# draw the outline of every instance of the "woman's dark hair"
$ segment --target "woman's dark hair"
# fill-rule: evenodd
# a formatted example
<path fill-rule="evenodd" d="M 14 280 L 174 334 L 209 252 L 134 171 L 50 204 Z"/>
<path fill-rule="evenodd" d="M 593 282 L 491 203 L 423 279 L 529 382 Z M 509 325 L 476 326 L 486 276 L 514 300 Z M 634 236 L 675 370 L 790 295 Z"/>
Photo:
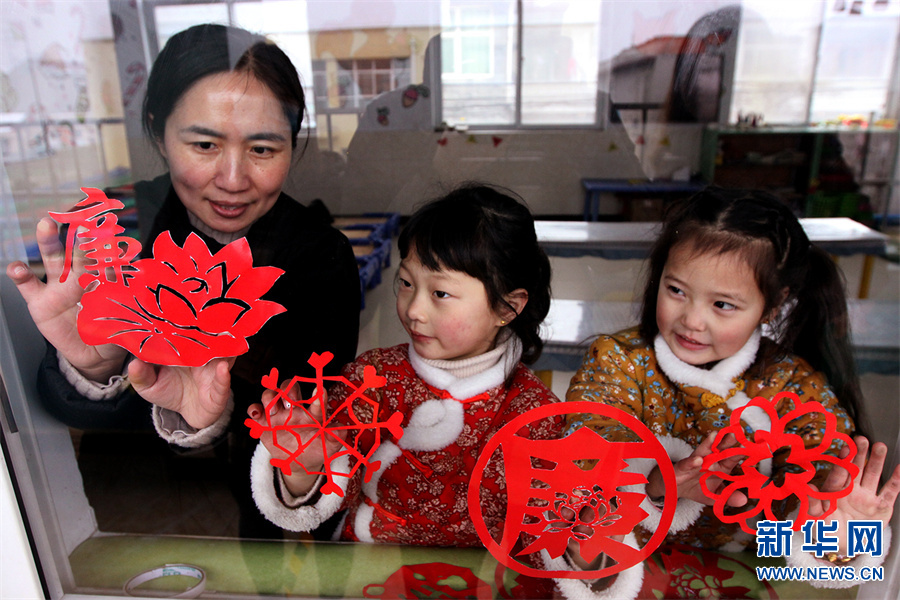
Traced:
<path fill-rule="evenodd" d="M 665 121 L 672 123 L 714 122 L 718 120 L 718 110 L 721 99 L 721 79 L 727 70 L 725 64 L 727 52 L 734 53 L 735 41 L 741 21 L 742 7 L 736 4 L 723 7 L 705 14 L 692 25 L 684 38 L 676 57 L 670 91 L 665 108 Z"/>
<path fill-rule="evenodd" d="M 281 103 L 292 132 L 292 148 L 296 148 L 297 138 L 306 109 L 305 96 L 297 71 L 290 59 L 279 47 L 262 36 L 238 28 L 212 24 L 204 24 L 191 27 L 176 34 L 169 39 L 153 64 L 142 109 L 142 124 L 147 135 L 153 140 L 163 140 L 167 120 L 184 94 L 198 81 L 210 75 L 231 72 L 247 72 L 268 87 Z"/>
<path fill-rule="evenodd" d="M 765 345 L 772 352 L 791 352 L 804 358 L 815 369 L 824 373 L 840 401 L 856 424 L 858 432 L 864 426 L 860 409 L 861 394 L 850 343 L 850 327 L 843 276 L 828 254 L 811 244 L 802 226 L 786 204 L 773 195 L 762 191 L 727 189 L 710 186 L 692 197 L 672 206 L 666 215 L 663 229 L 651 251 L 641 317 L 641 334 L 651 341 L 659 331 L 656 319 L 657 299 L 662 273 L 669 255 L 675 247 L 686 244 L 697 254 L 722 254 L 736 252 L 745 258 L 755 275 L 756 282 L 765 300 L 764 315 L 775 315 L 771 324 L 779 345 Z M 756 364 L 763 365 L 777 357 L 761 355 Z"/>
<path fill-rule="evenodd" d="M 539 329 L 550 308 L 550 285 L 551 273 L 549 260 L 537 241 L 533 217 L 524 202 L 510 190 L 474 183 L 468 183 L 420 207 L 405 225 L 399 237 L 399 248 L 402 259 L 414 252 L 425 267 L 432 270 L 448 269 L 462 272 L 483 282 L 492 308 L 498 313 L 511 308 L 503 297 L 520 287 L 528 293 L 528 300 L 522 311 L 508 325 L 523 342 L 523 362 L 531 364 L 540 356 L 543 346 Z"/>

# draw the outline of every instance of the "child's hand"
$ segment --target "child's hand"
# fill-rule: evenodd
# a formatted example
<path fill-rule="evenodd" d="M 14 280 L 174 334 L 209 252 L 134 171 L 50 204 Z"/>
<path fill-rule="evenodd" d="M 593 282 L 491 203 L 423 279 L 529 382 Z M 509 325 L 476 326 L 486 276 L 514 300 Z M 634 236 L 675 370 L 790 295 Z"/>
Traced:
<path fill-rule="evenodd" d="M 871 455 L 867 458 L 870 443 L 864 436 L 858 436 L 853 439 L 857 446 L 857 453 L 852 462 L 860 469 L 855 480 L 851 480 L 848 472 L 842 467 L 835 465 L 820 490 L 830 492 L 845 489 L 847 485 L 853 484 L 853 490 L 847 495 L 837 500 L 837 508 L 830 516 L 830 521 L 836 520 L 840 522 L 839 531 L 846 531 L 850 520 L 879 520 L 886 523 L 890 520 L 900 489 L 900 464 L 895 468 L 891 476 L 879 493 L 878 487 L 887 453 L 887 446 L 880 442 L 873 445 Z M 811 517 L 817 517 L 826 511 L 830 502 L 809 497 L 809 513 Z M 847 555 L 846 536 L 840 535 L 839 554 Z M 843 446 L 839 457 L 846 458 L 849 454 L 849 447 Z"/>
<path fill-rule="evenodd" d="M 579 570 L 584 571 L 590 570 L 594 571 L 604 569 L 608 561 L 608 555 L 600 553 L 591 563 L 582 558 L 580 542 L 572 536 L 567 545 L 567 555 L 570 563 Z M 569 523 L 575 523 L 577 517 L 574 511 L 568 507 L 561 507 L 558 517 Z M 588 506 L 583 506 L 579 516 L 582 523 L 592 521 L 595 516 L 604 516 L 594 514 L 595 508 Z M 595 535 L 603 535 L 588 526 L 581 524 L 573 526 L 573 531 L 588 537 Z M 607 536 L 611 541 L 624 542 L 625 534 Z M 553 519 L 554 515 L 547 513 L 544 518 Z"/>
<path fill-rule="evenodd" d="M 267 389 L 262 396 L 262 403 L 253 404 L 248 409 L 248 416 L 264 427 L 278 427 L 278 444 L 275 443 L 275 432 L 267 428 L 260 439 L 272 458 L 284 460 L 290 457 L 303 445 L 320 432 L 319 427 L 301 427 L 293 429 L 294 434 L 285 430 L 292 426 L 317 424 L 322 422 L 322 404 L 327 404 L 327 394 L 322 392 L 322 402 L 314 401 L 307 404 L 309 413 L 296 406 L 292 406 L 285 400 L 273 403 L 275 392 Z M 326 456 L 340 451 L 345 434 L 341 432 L 338 440 L 330 435 L 321 435 L 319 439 L 312 441 L 300 455 L 293 458 L 294 462 L 291 475 L 282 475 L 287 488 L 295 497 L 302 497 L 309 493 L 318 478 L 317 472 L 322 472 Z M 288 397 L 294 402 L 299 402 L 299 386 L 295 385 L 288 390 Z M 269 419 L 266 420 L 265 407 L 271 405 Z M 287 379 L 281 386 L 283 390 L 291 383 Z"/>
<path fill-rule="evenodd" d="M 699 481 L 704 457 L 712 453 L 712 447 L 716 434 L 711 432 L 702 442 L 688 457 L 673 464 L 678 498 L 686 498 L 707 505 L 713 505 L 715 501 L 704 493 Z M 654 468 L 648 477 L 647 494 L 652 498 L 664 496 L 665 490 L 661 474 L 658 468 Z M 712 464 L 710 470 L 729 474 L 740 462 L 741 456 L 735 456 Z M 740 492 L 735 492 L 727 500 L 727 505 L 736 507 L 745 505 L 747 501 L 746 495 Z M 737 442 L 733 435 L 729 434 L 723 440 L 717 449 L 722 450 L 735 446 Z M 712 476 L 707 481 L 708 486 L 714 490 L 725 484 L 720 478 Z"/>
<path fill-rule="evenodd" d="M 230 370 L 235 358 L 214 360 L 201 367 L 179 367 L 167 366 L 159 367 L 135 359 L 128 365 L 128 376 L 136 392 L 146 400 L 162 408 L 178 412 L 188 424 L 197 429 L 202 429 L 215 423 L 224 412 L 230 395 Z"/>

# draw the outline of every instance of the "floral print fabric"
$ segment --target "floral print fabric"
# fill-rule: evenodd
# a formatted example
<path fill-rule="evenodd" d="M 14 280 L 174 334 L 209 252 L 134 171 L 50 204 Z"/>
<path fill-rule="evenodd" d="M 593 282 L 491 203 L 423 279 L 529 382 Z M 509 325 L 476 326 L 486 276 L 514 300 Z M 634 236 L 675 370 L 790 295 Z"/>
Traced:
<path fill-rule="evenodd" d="M 729 426 L 732 411 L 725 403 L 705 408 L 700 397 L 707 391 L 699 387 L 674 384 L 659 367 L 652 344 L 642 338 L 635 327 L 612 335 L 600 336 L 590 347 L 567 392 L 566 401 L 592 400 L 616 407 L 638 418 L 656 435 L 677 437 L 695 448 L 708 435 Z M 779 392 L 793 392 L 801 401 L 815 400 L 836 417 L 838 431 L 850 434 L 854 428 L 853 422 L 841 406 L 822 374 L 815 372 L 803 358 L 783 354 L 778 361 L 768 365 L 753 364 L 741 377 L 748 398 L 761 397 L 771 401 Z M 753 540 L 751 536 L 735 536 L 739 529 L 738 525 L 722 523 L 714 514 L 711 507 L 705 507 L 697 521 L 683 531 L 667 536 L 666 543 L 684 543 L 708 549 L 719 548 L 735 540 L 744 545 Z M 613 419 L 575 414 L 567 419 L 567 433 L 583 426 L 591 427 L 612 441 L 629 441 L 633 436 Z M 817 413 L 808 413 L 792 420 L 784 430 L 801 436 L 807 448 L 819 445 L 826 430 L 825 417 Z M 791 468 L 786 451 L 775 453 L 772 476 L 776 483 L 783 480 Z M 777 401 L 775 408 L 778 415 L 784 416 L 797 407 L 786 394 Z M 816 462 L 817 475 L 812 482 L 821 483 L 829 466 L 825 461 Z M 790 503 L 783 503 L 774 510 L 784 519 L 795 507 Z M 650 537 L 640 526 L 636 532 L 642 544 Z M 828 454 L 837 455 L 842 445 L 837 442 L 828 449 Z M 745 425 L 746 436 L 751 439 L 754 431 Z"/>

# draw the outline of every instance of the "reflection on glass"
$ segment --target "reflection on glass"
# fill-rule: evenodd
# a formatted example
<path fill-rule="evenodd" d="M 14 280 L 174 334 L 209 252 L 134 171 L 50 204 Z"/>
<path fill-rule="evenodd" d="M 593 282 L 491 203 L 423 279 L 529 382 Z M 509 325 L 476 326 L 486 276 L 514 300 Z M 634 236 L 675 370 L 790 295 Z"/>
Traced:
<path fill-rule="evenodd" d="M 0 262 L 38 257 L 34 226 L 49 211 L 64 211 L 82 197 L 79 187 L 118 188 L 159 175 L 161 167 L 137 124 L 153 39 L 161 46 L 175 33 L 198 22 L 229 22 L 264 33 L 284 49 L 301 72 L 310 116 L 311 141 L 289 177 L 290 193 L 305 203 L 321 197 L 335 215 L 387 210 L 407 213 L 440 183 L 476 176 L 506 184 L 527 196 L 535 212 L 570 218 L 582 214 L 581 178 L 661 177 L 688 176 L 699 171 L 701 131 L 707 123 L 734 122 L 739 111 L 763 113 L 766 123 L 818 123 L 845 114 L 897 116 L 897 107 L 887 103 L 891 77 L 895 77 L 900 5 L 896 2 L 844 2 L 744 0 L 739 27 L 726 39 L 719 29 L 693 29 L 710 14 L 729 12 L 737 2 L 596 2 L 541 0 L 382 2 L 261 1 L 166 4 L 144 0 L 154 19 L 125 21 L 118 9 L 136 5 L 128 0 L 78 3 L 60 1 L 0 4 Z M 119 590 L 139 570 L 179 558 L 219 573 L 219 590 L 252 597 L 262 594 L 357 595 L 380 576 L 382 582 L 411 561 L 438 563 L 448 555 L 434 549 L 352 548 L 294 540 L 264 543 L 238 540 L 237 506 L 221 472 L 199 472 L 177 503 L 157 490 L 195 462 L 172 454 L 155 463 L 140 463 L 141 453 L 161 451 L 157 437 L 122 434 L 104 442 L 65 427 L 41 410 L 34 381 L 44 342 L 31 328 L 14 289 L 3 288 L 1 333 L 13 342 L 3 346 L 3 379 L 14 392 L 18 381 L 26 392 L 12 408 L 28 464 L 39 510 L 33 526 L 49 538 L 64 590 Z M 821 192 L 865 194 L 877 211 L 888 212 L 889 185 L 896 162 L 897 136 L 844 131 L 824 141 L 819 169 Z M 746 167 L 751 183 L 776 184 L 770 167 L 764 183 L 756 160 L 785 160 L 784 147 L 757 152 L 755 159 L 735 156 L 733 146 L 721 153 L 725 168 Z M 687 92 L 690 117 L 671 119 L 674 80 L 686 53 L 697 59 Z M 552 327 L 579 341 L 597 331 L 583 329 L 595 314 L 579 306 Z M 494 582 L 496 564 L 474 551 L 453 554 L 455 564 L 465 565 L 483 581 Z M 441 123 L 493 130 L 472 138 L 439 129 Z M 834 217 L 841 205 L 823 193 L 812 207 Z M 783 186 L 805 199 L 810 178 L 793 176 Z M 703 53 L 684 50 L 692 31 Z M 563 132 L 508 130 L 559 126 Z M 795 145 L 808 165 L 812 150 Z M 104 469 L 98 455 L 118 468 Z M 323 577 L 334 567 L 343 577 Z M 528 152 L 528 161 L 506 160 Z M 506 573 L 507 590 L 517 583 Z M 376 575 L 353 565 L 365 563 Z"/>
<path fill-rule="evenodd" d="M 523 125 L 593 125 L 596 121 L 597 97 L 597 70 L 600 29 L 600 4 L 573 1 L 551 2 L 530 0 L 523 3 L 522 76 L 521 120 Z"/>
<path fill-rule="evenodd" d="M 516 79 L 518 75 L 516 65 L 516 3 L 511 1 L 470 3 L 451 1 L 443 3 L 441 16 L 443 121 L 452 125 L 512 125 L 516 123 Z"/>

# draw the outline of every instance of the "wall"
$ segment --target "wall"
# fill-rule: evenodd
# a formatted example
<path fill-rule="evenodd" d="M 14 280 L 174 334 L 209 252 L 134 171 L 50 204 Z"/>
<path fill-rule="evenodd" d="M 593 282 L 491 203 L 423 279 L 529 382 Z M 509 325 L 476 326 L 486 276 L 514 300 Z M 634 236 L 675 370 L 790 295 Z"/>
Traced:
<path fill-rule="evenodd" d="M 388 210 L 407 213 L 419 202 L 436 194 L 444 186 L 471 179 L 482 180 L 509 187 L 522 195 L 536 214 L 581 215 L 584 195 L 579 180 L 587 177 L 634 178 L 643 176 L 643 172 L 634 152 L 634 145 L 620 125 L 603 131 L 586 129 L 503 132 L 358 132 L 351 144 L 339 204 L 330 207 L 334 211 L 350 214 L 371 210 Z"/>

